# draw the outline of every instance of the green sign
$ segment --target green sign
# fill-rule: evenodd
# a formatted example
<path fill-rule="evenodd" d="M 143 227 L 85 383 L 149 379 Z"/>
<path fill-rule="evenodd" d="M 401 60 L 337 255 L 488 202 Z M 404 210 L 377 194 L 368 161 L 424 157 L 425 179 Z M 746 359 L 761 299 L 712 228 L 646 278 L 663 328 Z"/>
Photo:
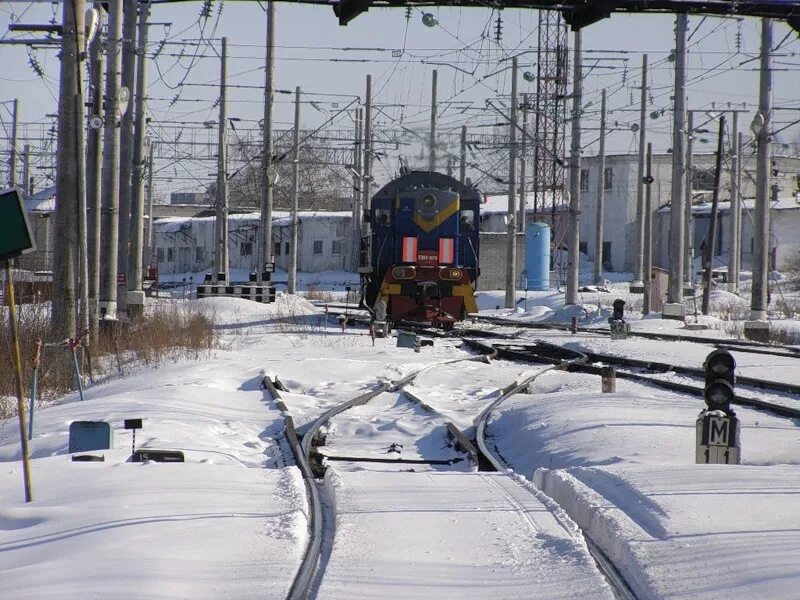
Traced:
<path fill-rule="evenodd" d="M 31 251 L 35 249 L 35 245 L 19 191 L 15 187 L 0 192 L 0 260 L 12 258 Z"/>

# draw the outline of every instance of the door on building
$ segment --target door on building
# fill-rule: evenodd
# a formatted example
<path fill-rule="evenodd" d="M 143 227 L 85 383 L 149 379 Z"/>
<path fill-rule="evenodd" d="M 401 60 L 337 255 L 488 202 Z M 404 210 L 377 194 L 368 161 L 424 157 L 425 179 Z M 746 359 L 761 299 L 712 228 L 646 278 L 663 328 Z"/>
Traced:
<path fill-rule="evenodd" d="M 178 272 L 182 272 L 181 273 L 190 271 L 191 255 L 191 248 L 187 247 L 179 247 L 178 250 Z"/>
<path fill-rule="evenodd" d="M 611 252 L 611 241 L 603 241 L 602 248 L 602 263 L 603 269 L 609 271 L 613 271 L 612 265 Z"/>

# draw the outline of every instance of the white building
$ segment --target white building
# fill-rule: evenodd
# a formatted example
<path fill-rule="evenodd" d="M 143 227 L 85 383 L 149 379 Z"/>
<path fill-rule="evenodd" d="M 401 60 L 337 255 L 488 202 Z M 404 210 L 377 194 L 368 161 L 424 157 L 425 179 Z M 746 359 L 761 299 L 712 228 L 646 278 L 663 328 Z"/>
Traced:
<path fill-rule="evenodd" d="M 609 270 L 632 272 L 637 254 L 637 200 L 638 156 L 634 154 L 606 156 L 604 192 L 603 262 Z M 581 250 L 593 259 L 597 256 L 596 237 L 599 156 L 583 157 L 581 165 L 581 203 L 580 230 Z M 652 156 L 652 205 L 655 212 L 671 202 L 671 154 L 665 153 Z M 701 204 L 710 199 L 714 176 L 715 156 L 711 154 L 694 154 L 694 167 L 693 204 Z M 773 169 L 778 169 L 776 180 L 781 197 L 790 195 L 800 188 L 800 158 L 773 157 Z M 755 194 L 755 156 L 744 156 L 741 194 L 743 198 L 752 198 Z M 731 183 L 729 170 L 723 167 L 720 200 L 728 201 Z M 660 229 L 660 237 L 654 225 L 654 245 L 666 245 L 666 230 Z M 657 251 L 654 255 L 654 265 L 667 268 L 668 264 Z"/>
<path fill-rule="evenodd" d="M 356 241 L 352 229 L 352 214 L 347 212 L 300 211 L 298 215 L 298 270 L 304 272 L 316 272 L 334 270 L 355 270 L 354 262 Z M 171 217 L 155 220 L 154 225 L 154 243 L 160 273 L 175 273 L 200 272 L 211 269 L 214 263 L 215 216 L 185 218 Z M 229 235 L 228 242 L 229 268 L 236 269 L 256 270 L 258 230 L 260 226 L 260 213 L 228 214 Z M 288 269 L 290 257 L 290 214 L 276 211 L 273 215 L 272 245 L 276 266 L 284 270 Z"/>
<path fill-rule="evenodd" d="M 800 250 L 800 191 L 796 195 L 770 202 L 769 268 L 773 270 L 783 270 L 789 258 Z M 730 202 L 719 202 L 718 211 L 713 268 L 728 267 L 731 245 L 730 222 Z M 751 268 L 754 246 L 754 199 L 746 199 L 741 209 L 741 268 L 747 270 Z M 659 210 L 654 221 L 654 264 L 668 265 L 668 243 L 670 223 L 670 208 L 668 206 Z M 695 257 L 701 259 L 697 264 L 701 264 L 711 219 L 711 202 L 693 205 L 694 236 L 693 245 Z"/>

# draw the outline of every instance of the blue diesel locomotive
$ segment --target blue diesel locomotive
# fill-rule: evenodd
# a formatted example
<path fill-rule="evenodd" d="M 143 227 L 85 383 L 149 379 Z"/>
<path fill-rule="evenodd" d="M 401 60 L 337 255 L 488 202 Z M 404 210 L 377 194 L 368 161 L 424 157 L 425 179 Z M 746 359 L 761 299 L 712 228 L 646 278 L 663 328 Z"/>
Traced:
<path fill-rule="evenodd" d="M 474 294 L 476 281 L 479 274 L 479 233 L 481 193 L 449 176 L 434 172 L 413 171 L 405 173 L 387 184 L 373 196 L 365 218 L 371 228 L 368 247 L 362 248 L 360 269 L 363 306 L 372 312 L 376 321 L 386 323 L 387 331 L 395 322 L 404 321 L 428 323 L 448 329 L 467 314 L 477 312 Z"/>

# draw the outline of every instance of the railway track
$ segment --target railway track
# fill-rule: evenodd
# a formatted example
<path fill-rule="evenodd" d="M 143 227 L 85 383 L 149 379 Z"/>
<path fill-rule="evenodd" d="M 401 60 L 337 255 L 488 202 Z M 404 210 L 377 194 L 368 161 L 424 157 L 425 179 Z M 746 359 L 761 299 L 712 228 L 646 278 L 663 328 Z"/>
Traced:
<path fill-rule="evenodd" d="M 590 352 L 586 352 L 587 363 L 573 362 L 565 370 L 601 376 L 603 367 L 596 363 L 618 367 L 615 371 L 616 377 L 632 380 L 669 390 L 687 394 L 702 398 L 704 394 L 704 370 L 661 363 Z M 739 405 L 766 411 L 779 416 L 800 419 L 800 386 L 751 378 L 737 378 L 737 384 L 768 391 L 775 391 L 785 395 L 788 394 L 798 399 L 798 407 L 791 407 L 737 392 L 733 402 Z M 527 362 L 543 363 L 553 362 L 552 353 L 543 353 L 540 349 L 554 345 L 542 342 L 527 344 L 489 344 L 475 340 L 467 339 L 465 343 L 477 349 L 494 348 L 502 358 Z M 667 373 L 676 373 L 701 381 L 696 385 L 658 377 Z"/>
<path fill-rule="evenodd" d="M 458 359 L 432 365 L 392 382 L 381 382 L 362 394 L 328 410 L 306 428 L 301 439 L 294 429 L 291 419 L 287 414 L 287 435 L 305 479 L 311 510 L 310 538 L 302 564 L 294 580 L 289 597 L 293 599 L 306 598 L 313 594 L 332 551 L 334 526 L 333 499 L 328 496 L 320 479 L 324 471 L 323 463 L 338 459 L 332 454 L 323 454 L 320 449 L 325 427 L 331 420 L 356 407 L 362 406 L 385 394 L 395 393 L 416 404 L 435 415 L 437 411 L 422 398 L 404 388 L 414 381 L 420 374 L 434 367 L 471 360 L 486 360 L 483 356 L 466 359 Z M 497 451 L 486 443 L 485 428 L 492 410 L 508 397 L 525 389 L 539 376 L 551 370 L 567 370 L 571 364 L 586 363 L 586 355 L 543 342 L 538 345 L 538 357 L 546 357 L 550 365 L 497 391 L 497 397 L 475 419 L 479 447 L 475 448 L 459 429 L 451 423 L 447 423 L 448 434 L 457 449 L 463 453 L 471 471 L 481 470 L 507 473 L 509 469 L 497 455 Z M 585 540 L 591 555 L 617 598 L 628 600 L 635 598 L 611 563 L 590 540 Z M 493 478 L 483 476 L 486 485 L 495 490 L 495 494 L 509 503 L 512 511 L 536 530 L 537 526 L 531 519 L 528 508 L 520 504 L 515 494 L 511 494 Z M 457 461 L 408 460 L 404 462 L 415 469 L 418 464 L 447 466 L 450 473 Z M 396 459 L 373 459 L 367 455 L 338 457 L 342 460 L 356 463 L 373 462 L 402 462 Z M 516 485 L 521 485 L 539 501 L 546 503 L 552 502 L 529 485 L 522 485 L 517 478 L 512 478 Z M 575 539 L 575 532 L 555 515 L 555 519 L 570 538 Z M 477 348 L 486 355 L 494 356 L 499 352 L 487 344 Z M 279 392 L 266 380 L 264 385 L 279 397 Z"/>
<path fill-rule="evenodd" d="M 320 431 L 333 418 L 352 408 L 363 405 L 384 393 L 399 391 L 422 373 L 434 367 L 465 361 L 487 360 L 486 355 L 457 359 L 428 366 L 393 382 L 377 383 L 372 389 L 326 411 L 321 415 L 299 436 L 289 412 L 273 382 L 266 377 L 262 383 L 276 401 L 286 420 L 286 435 L 298 466 L 303 475 L 310 507 L 310 537 L 303 559 L 287 596 L 291 600 L 299 600 L 308 598 L 317 579 L 319 565 L 323 555 L 324 531 L 333 531 L 332 516 L 330 512 L 331 500 L 326 497 L 324 488 L 319 482 L 324 470 L 322 462 L 325 457 L 317 449 Z M 460 447 L 467 457 L 477 463 L 477 452 L 454 426 L 447 424 L 447 428 L 456 446 Z M 411 394 L 406 394 L 411 400 L 424 404 L 421 400 Z M 351 457 L 353 461 L 365 458 Z M 487 355 L 495 355 L 490 349 Z"/>

